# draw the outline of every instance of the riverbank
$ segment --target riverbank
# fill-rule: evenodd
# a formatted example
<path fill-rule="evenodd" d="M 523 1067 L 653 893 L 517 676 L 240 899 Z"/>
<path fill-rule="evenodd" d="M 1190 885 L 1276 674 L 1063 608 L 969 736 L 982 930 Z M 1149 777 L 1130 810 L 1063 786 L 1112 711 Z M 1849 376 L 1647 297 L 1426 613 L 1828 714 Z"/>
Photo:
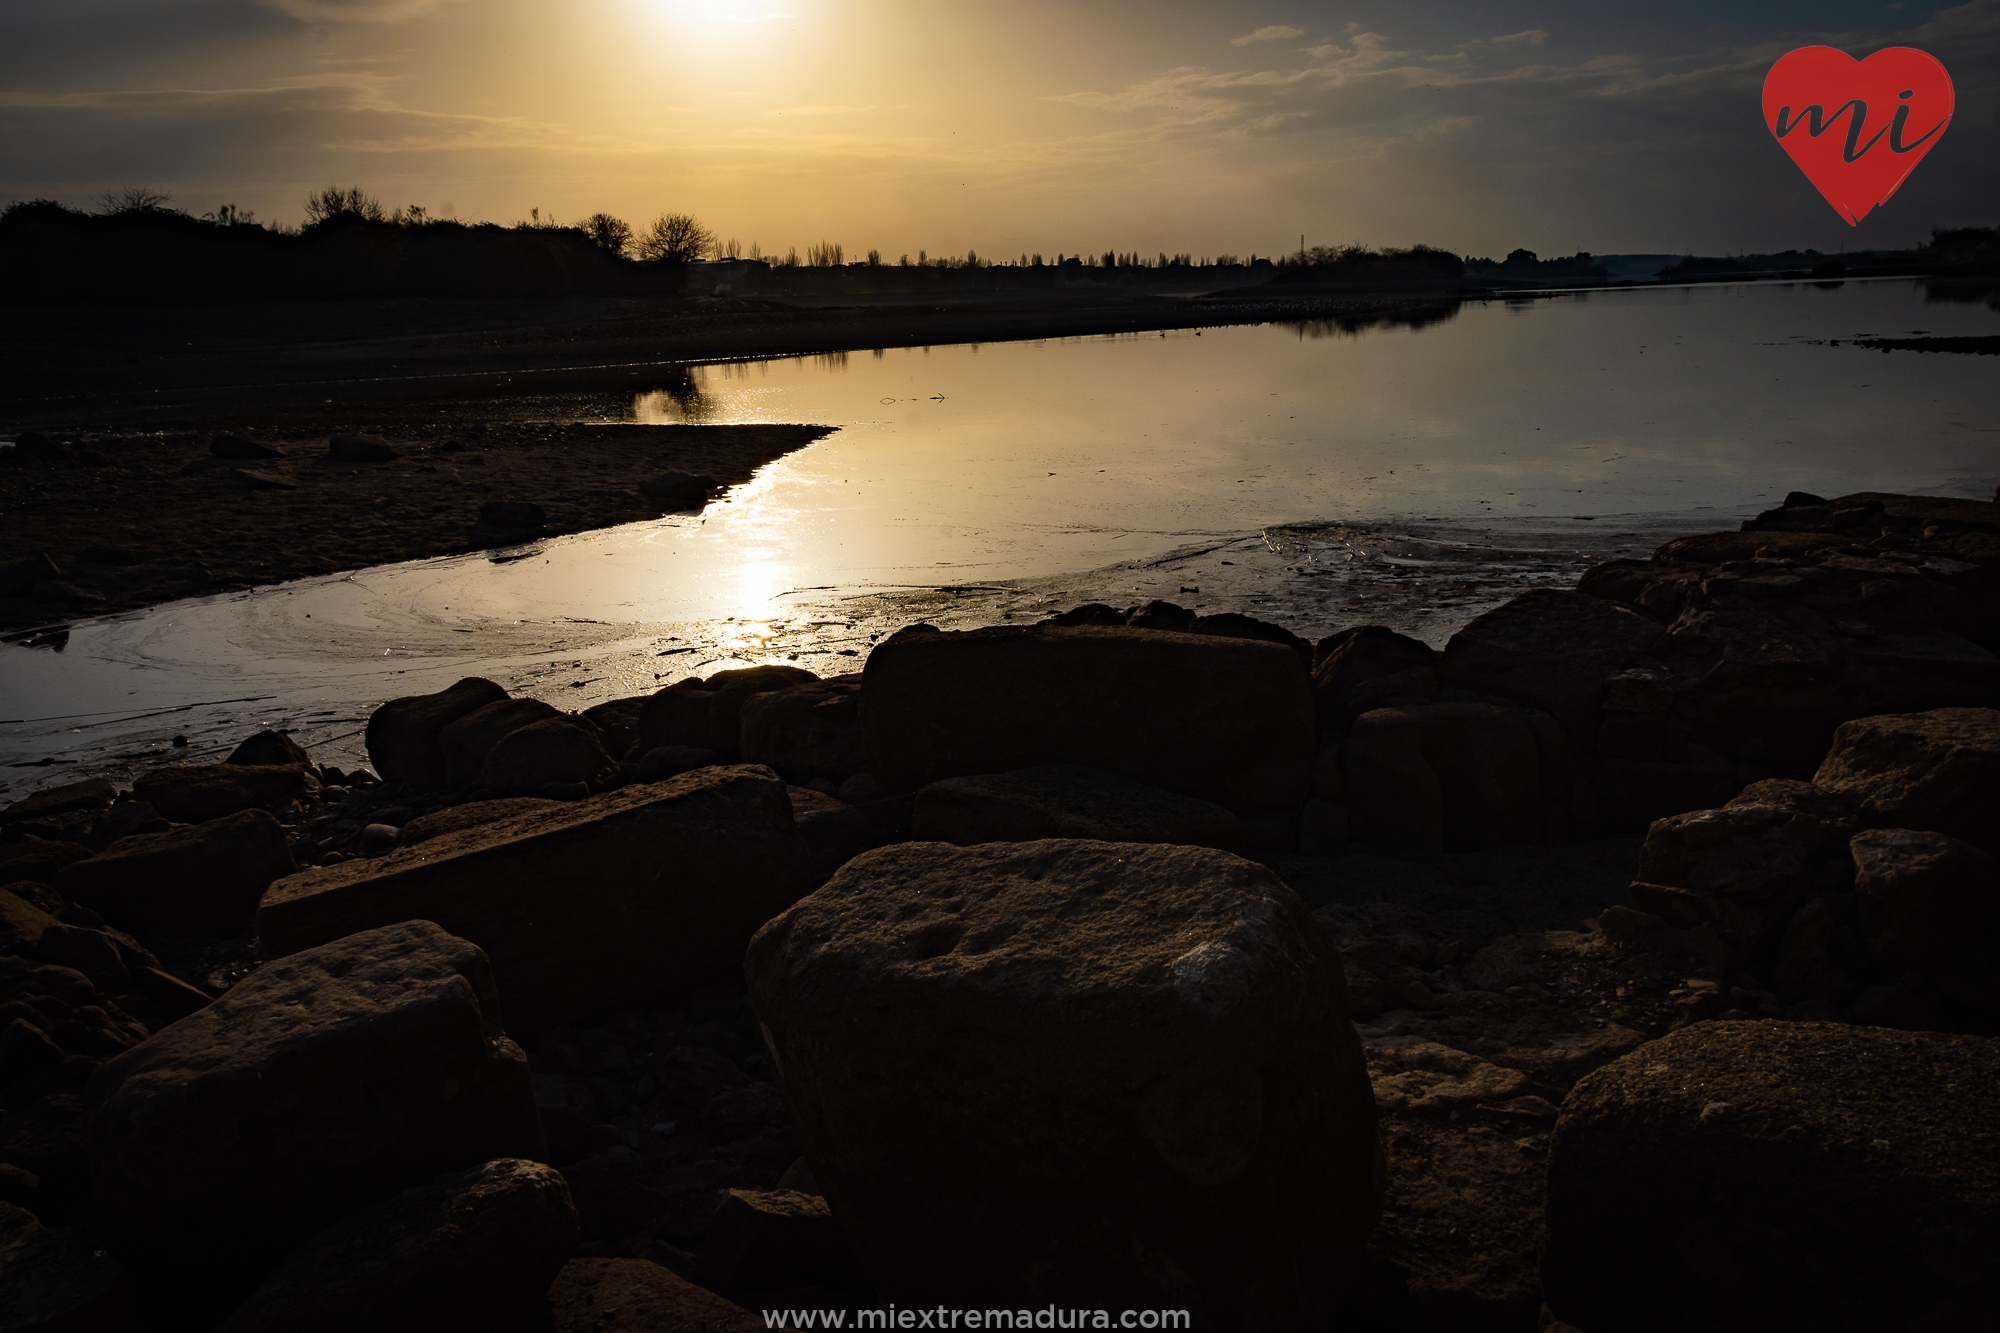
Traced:
<path fill-rule="evenodd" d="M 23 310 L 0 328 L 0 437 L 19 429 L 103 430 L 117 425 L 216 426 L 249 413 L 301 427 L 324 424 L 365 402 L 378 412 L 412 412 L 389 404 L 657 387 L 686 364 L 910 346 L 931 346 L 1303 320 L 1337 320 L 1362 325 L 1454 303 L 1436 293 L 1360 289 L 1334 294 L 1240 293 L 1221 299 L 1102 289 L 837 306 L 793 304 L 746 298 L 616 297 L 485 299 L 428 298 L 155 307 L 59 306 Z"/>
<path fill-rule="evenodd" d="M 62 436 L 0 452 L 0 586 L 0 621 L 17 629 L 233 590 L 494 546 L 503 533 L 479 523 L 481 508 L 496 501 L 538 505 L 544 520 L 519 538 L 546 537 L 650 519 L 682 505 L 641 494 L 640 485 L 671 471 L 705 477 L 721 488 L 747 482 L 758 467 L 828 434 L 831 428 L 793 425 L 671 426 L 487 423 L 390 427 L 352 423 L 334 437 L 236 425 L 228 431 Z M 379 447 L 337 455 L 330 440 L 351 437 Z M 6 579 L 9 568 L 36 573 Z"/>

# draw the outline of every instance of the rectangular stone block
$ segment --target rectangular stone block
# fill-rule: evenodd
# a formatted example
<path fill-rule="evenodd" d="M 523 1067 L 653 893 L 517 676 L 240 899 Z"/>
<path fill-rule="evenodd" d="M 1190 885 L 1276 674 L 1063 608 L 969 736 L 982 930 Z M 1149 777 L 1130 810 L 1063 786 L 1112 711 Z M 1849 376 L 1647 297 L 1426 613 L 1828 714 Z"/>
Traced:
<path fill-rule="evenodd" d="M 429 920 L 480 946 L 492 961 L 510 1034 L 527 1041 L 554 1023 L 579 1021 L 733 972 L 755 930 L 815 886 L 810 855 L 794 826 L 785 784 L 765 767 L 714 767 L 445 834 L 383 856 L 305 871 L 272 884 L 257 912 L 257 931 L 269 956 L 280 956 L 394 921 Z"/>

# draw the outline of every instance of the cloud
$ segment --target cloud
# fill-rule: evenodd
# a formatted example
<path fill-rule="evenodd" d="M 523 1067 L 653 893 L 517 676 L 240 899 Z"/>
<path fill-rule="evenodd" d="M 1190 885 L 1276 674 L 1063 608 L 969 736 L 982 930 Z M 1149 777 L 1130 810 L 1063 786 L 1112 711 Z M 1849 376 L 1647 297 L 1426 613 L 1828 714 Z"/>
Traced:
<path fill-rule="evenodd" d="M 816 116 L 861 113 L 893 108 L 885 108 L 875 105 L 858 106 L 850 105 L 804 105 L 774 110 L 766 114 L 773 116 Z"/>
<path fill-rule="evenodd" d="M 1531 45 L 1540 45 L 1550 34 L 1543 30 L 1526 30 L 1524 31 L 1495 37 L 1490 40 L 1493 45 L 1501 45 L 1525 42 Z"/>
<path fill-rule="evenodd" d="M 1231 39 L 1231 45 L 1241 47 L 1263 41 L 1286 40 L 1298 38 L 1305 35 L 1302 29 L 1288 26 L 1272 25 L 1243 36 Z"/>
<path fill-rule="evenodd" d="M 366 23 L 392 23 L 414 18 L 438 8 L 452 0 L 261 0 L 264 6 L 305 22 Z"/>

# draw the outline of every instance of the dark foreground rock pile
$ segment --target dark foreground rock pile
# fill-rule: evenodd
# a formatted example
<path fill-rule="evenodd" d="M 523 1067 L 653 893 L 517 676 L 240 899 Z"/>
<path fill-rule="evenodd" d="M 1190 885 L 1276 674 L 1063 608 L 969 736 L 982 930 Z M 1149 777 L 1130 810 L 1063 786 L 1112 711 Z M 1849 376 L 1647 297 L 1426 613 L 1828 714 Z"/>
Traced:
<path fill-rule="evenodd" d="M 0 812 L 0 1305 L 7 1328 L 753 1328 L 768 1311 L 1103 1308 L 1193 1311 L 1194 1327 L 1391 1329 L 1976 1327 L 2000 1293 L 1994 1040 L 2000 1035 L 2000 710 L 1995 709 L 1996 506 L 1889 496 L 1798 497 L 1739 532 L 1686 538 L 1480 616 L 1439 651 L 1375 625 L 1307 640 L 1247 617 L 1087 605 L 1040 625 L 897 633 L 849 677 L 754 666 L 570 714 L 476 678 L 377 708 L 366 731 L 373 773 L 322 767 L 282 733 L 251 736 L 225 761 L 46 789 Z"/>

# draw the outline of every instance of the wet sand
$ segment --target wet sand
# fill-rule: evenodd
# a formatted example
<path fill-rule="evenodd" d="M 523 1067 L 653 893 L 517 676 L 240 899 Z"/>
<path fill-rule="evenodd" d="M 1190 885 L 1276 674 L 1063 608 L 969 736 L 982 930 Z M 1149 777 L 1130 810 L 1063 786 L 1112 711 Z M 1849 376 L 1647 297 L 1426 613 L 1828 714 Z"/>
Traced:
<path fill-rule="evenodd" d="M 762 465 L 828 434 L 831 428 L 808 426 L 491 425 L 387 427 L 354 421 L 345 432 L 369 432 L 399 452 L 393 462 L 351 463 L 331 460 L 327 433 L 266 432 L 235 423 L 235 432 L 283 450 L 282 458 L 229 461 L 210 453 L 210 432 L 83 436 L 84 451 L 59 464 L 0 458 L 0 567 L 40 550 L 52 557 L 67 583 L 102 601 L 0 598 L 0 627 L 20 629 L 241 588 L 460 552 L 489 543 L 474 527 L 479 508 L 490 500 L 521 500 L 543 506 L 549 534 L 584 531 L 658 517 L 663 508 L 638 492 L 640 483 L 670 471 L 710 476 L 723 485 L 742 484 Z"/>

